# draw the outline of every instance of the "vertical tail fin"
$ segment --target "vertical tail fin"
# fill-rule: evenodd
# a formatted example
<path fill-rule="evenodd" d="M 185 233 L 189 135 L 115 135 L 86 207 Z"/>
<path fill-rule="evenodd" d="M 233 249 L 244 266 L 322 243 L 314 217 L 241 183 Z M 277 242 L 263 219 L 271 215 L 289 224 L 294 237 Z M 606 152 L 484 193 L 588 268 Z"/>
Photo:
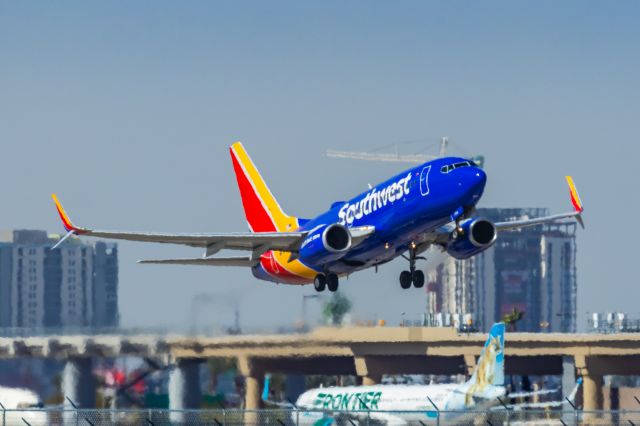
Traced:
<path fill-rule="evenodd" d="M 487 385 L 504 386 L 504 343 L 505 323 L 497 323 L 492 326 L 487 340 L 482 351 L 472 376 L 468 382 L 470 388 L 481 390 Z"/>
<path fill-rule="evenodd" d="M 262 400 L 266 402 L 269 400 L 270 388 L 270 384 L 271 376 L 270 374 L 266 374 L 264 380 L 264 384 L 262 396 Z"/>
<path fill-rule="evenodd" d="M 231 157 L 248 225 L 253 232 L 283 232 L 292 231 L 298 228 L 298 221 L 296 217 L 289 216 L 284 212 L 271 192 L 243 146 L 239 141 L 230 146 Z"/>
<path fill-rule="evenodd" d="M 567 395 L 565 401 L 569 401 L 572 405 L 575 401 L 576 396 L 579 389 L 583 382 L 583 378 L 579 377 L 576 382 L 576 384 L 568 396 Z"/>

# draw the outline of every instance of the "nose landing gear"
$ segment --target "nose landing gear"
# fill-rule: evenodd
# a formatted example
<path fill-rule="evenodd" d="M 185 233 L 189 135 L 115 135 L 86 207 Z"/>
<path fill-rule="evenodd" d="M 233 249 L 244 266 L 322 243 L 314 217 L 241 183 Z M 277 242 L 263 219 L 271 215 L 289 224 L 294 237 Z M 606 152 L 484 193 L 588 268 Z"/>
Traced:
<path fill-rule="evenodd" d="M 415 245 L 412 244 L 409 249 L 409 257 L 402 256 L 409 261 L 409 270 L 402 271 L 399 278 L 401 288 L 406 289 L 410 288 L 412 283 L 417 288 L 421 288 L 424 286 L 425 280 L 424 272 L 416 269 L 415 265 L 416 259 L 422 259 L 427 260 L 423 257 L 416 256 L 416 252 Z"/>

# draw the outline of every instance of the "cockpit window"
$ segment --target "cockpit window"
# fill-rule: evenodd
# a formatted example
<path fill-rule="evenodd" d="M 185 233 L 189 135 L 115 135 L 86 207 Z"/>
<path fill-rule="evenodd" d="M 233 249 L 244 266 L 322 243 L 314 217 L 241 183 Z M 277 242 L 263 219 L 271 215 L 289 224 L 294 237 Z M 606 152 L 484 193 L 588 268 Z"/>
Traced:
<path fill-rule="evenodd" d="M 461 162 L 442 166 L 441 169 L 441 173 L 448 173 L 455 169 L 465 167 L 477 167 L 477 166 L 474 162 L 470 161 L 463 161 L 465 162 Z"/>

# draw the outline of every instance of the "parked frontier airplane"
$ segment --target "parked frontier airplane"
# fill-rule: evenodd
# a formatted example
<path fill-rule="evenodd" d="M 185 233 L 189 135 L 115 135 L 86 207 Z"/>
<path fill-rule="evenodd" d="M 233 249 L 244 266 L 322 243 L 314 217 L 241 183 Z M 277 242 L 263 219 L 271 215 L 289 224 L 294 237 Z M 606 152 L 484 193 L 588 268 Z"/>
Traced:
<path fill-rule="evenodd" d="M 558 390 L 546 390 L 508 394 L 505 386 L 504 363 L 505 323 L 497 323 L 492 326 L 471 378 L 467 382 L 460 384 L 401 385 L 383 385 L 332 387 L 310 389 L 299 396 L 295 404 L 269 401 L 269 389 L 270 377 L 266 375 L 262 398 L 265 402 L 285 408 L 296 408 L 295 415 L 300 424 L 327 425 L 339 423 L 340 417 L 349 419 L 370 420 L 376 423 L 400 425 L 445 421 L 453 424 L 472 423 L 477 412 L 494 408 L 501 404 L 501 409 L 505 408 L 503 397 L 506 400 L 556 392 Z M 572 403 L 582 382 L 580 378 L 574 388 L 565 400 L 536 403 L 524 403 L 505 406 L 509 409 L 534 408 L 543 409 L 562 406 L 567 403 Z"/>
<path fill-rule="evenodd" d="M 339 277 L 383 264 L 401 256 L 408 260 L 409 268 L 400 274 L 400 285 L 404 289 L 424 286 L 424 273 L 416 268 L 416 260 L 431 246 L 438 246 L 455 258 L 464 259 L 486 250 L 496 241 L 499 231 L 561 221 L 577 220 L 581 223 L 582 205 L 571 177 L 567 177 L 574 211 L 545 217 L 495 223 L 475 215 L 475 207 L 483 192 L 487 174 L 470 160 L 454 157 L 440 158 L 405 171 L 347 201 L 335 201 L 328 210 L 313 219 L 304 219 L 286 214 L 271 192 L 241 143 L 237 142 L 229 148 L 250 232 L 246 233 L 184 234 L 104 231 L 78 227 L 73 224 L 54 194 L 53 198 L 67 233 L 55 246 L 73 235 L 80 235 L 136 241 L 187 245 L 204 249 L 203 258 L 144 260 L 139 263 L 250 267 L 256 278 L 278 283 L 295 284 L 313 284 L 317 291 L 338 289 Z M 222 249 L 249 251 L 247 256 L 225 257 L 214 256 Z"/>

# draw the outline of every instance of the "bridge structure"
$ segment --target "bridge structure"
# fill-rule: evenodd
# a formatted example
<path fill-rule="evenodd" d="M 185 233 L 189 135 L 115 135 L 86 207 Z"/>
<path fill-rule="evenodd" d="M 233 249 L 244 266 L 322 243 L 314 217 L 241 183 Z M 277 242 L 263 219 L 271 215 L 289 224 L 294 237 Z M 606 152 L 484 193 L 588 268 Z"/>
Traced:
<path fill-rule="evenodd" d="M 334 375 L 355 375 L 362 384 L 378 384 L 383 374 L 471 374 L 487 336 L 481 333 L 461 334 L 452 328 L 408 327 L 346 327 L 342 328 L 319 328 L 306 334 L 246 335 L 216 337 L 169 335 L 90 335 L 0 338 L 0 359 L 27 358 L 52 358 L 66 360 L 62 392 L 80 407 L 90 408 L 95 405 L 95 384 L 92 374 L 92 360 L 101 357 L 137 356 L 174 364 L 169 380 L 170 409 L 196 408 L 200 400 L 199 364 L 210 358 L 233 358 L 245 380 L 245 408 L 258 409 L 261 404 L 260 396 L 264 375 L 268 373 Z M 603 408 L 603 375 L 640 375 L 640 333 L 597 334 L 526 333 L 508 332 L 505 338 L 505 366 L 507 375 L 563 375 L 563 386 L 573 386 L 577 377 L 583 377 L 582 398 L 584 410 L 598 410 Z"/>

